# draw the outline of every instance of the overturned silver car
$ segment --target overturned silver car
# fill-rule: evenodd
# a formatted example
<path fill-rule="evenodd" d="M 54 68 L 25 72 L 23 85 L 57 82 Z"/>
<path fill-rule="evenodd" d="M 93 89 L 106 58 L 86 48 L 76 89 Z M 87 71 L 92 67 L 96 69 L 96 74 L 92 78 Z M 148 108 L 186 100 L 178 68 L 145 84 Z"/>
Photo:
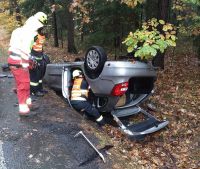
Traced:
<path fill-rule="evenodd" d="M 82 70 L 88 82 L 95 97 L 93 104 L 98 108 L 100 112 L 110 113 L 119 126 L 122 131 L 130 136 L 143 136 L 157 131 L 167 126 L 168 122 L 167 120 L 160 121 L 153 116 L 144 109 L 139 106 L 143 102 L 152 94 L 156 77 L 156 73 L 152 65 L 139 61 L 108 61 L 107 56 L 105 52 L 100 46 L 94 46 L 90 48 L 86 53 L 84 61 L 72 62 L 65 63 L 59 64 L 48 64 L 47 67 L 44 79 L 49 87 L 53 88 L 53 89 L 62 91 L 63 96 L 70 102 L 70 91 L 72 87 L 72 74 L 73 70 L 78 69 Z M 137 123 L 130 122 L 124 121 L 125 118 L 134 117 L 134 115 L 139 114 L 140 113 L 144 114 L 145 120 Z"/>

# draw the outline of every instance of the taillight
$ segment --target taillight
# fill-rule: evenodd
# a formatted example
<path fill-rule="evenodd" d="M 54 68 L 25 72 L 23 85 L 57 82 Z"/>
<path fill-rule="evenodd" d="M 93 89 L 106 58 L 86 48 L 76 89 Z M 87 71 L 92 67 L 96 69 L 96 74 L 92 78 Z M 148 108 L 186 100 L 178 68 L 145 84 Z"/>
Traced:
<path fill-rule="evenodd" d="M 128 87 L 128 82 L 124 82 L 122 83 L 116 84 L 113 89 L 111 94 L 114 96 L 121 96 L 127 91 Z"/>

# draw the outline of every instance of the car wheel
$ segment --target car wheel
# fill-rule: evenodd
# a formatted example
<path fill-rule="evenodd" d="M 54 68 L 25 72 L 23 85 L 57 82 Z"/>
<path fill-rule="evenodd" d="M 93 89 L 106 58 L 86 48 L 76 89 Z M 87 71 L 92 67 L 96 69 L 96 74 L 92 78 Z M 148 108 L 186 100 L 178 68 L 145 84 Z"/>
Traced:
<path fill-rule="evenodd" d="M 90 48 L 89 48 L 87 52 L 86 51 L 84 66 L 85 67 L 85 71 L 88 77 L 92 79 L 98 78 L 101 73 L 103 69 L 105 63 L 107 59 L 107 56 L 103 48 L 98 46 L 94 46 Z"/>
<path fill-rule="evenodd" d="M 121 97 L 111 96 L 109 97 L 100 97 L 96 99 L 98 100 L 95 100 L 95 104 L 100 112 L 111 112 L 115 107 L 115 106 L 120 98 Z"/>

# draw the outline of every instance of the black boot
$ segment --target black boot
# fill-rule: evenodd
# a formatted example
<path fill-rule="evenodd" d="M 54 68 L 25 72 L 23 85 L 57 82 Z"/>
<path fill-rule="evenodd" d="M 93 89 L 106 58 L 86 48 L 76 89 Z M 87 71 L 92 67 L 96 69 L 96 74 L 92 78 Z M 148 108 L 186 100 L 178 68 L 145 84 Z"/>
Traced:
<path fill-rule="evenodd" d="M 100 117 L 96 119 L 97 124 L 101 127 L 105 125 L 106 124 L 104 119 L 102 115 Z"/>
<path fill-rule="evenodd" d="M 38 91 L 42 92 L 40 93 L 47 94 L 48 92 L 48 91 L 44 89 L 42 89 Z"/>
<path fill-rule="evenodd" d="M 38 91 L 30 94 L 37 97 L 43 97 L 44 95 L 42 92 Z"/>

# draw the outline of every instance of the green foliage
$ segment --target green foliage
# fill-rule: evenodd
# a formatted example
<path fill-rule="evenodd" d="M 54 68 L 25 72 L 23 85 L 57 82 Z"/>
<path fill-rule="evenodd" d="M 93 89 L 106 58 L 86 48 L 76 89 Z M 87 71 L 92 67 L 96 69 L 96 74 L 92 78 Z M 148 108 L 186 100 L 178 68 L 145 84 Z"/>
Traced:
<path fill-rule="evenodd" d="M 106 1 L 112 2 L 117 1 L 123 3 L 121 4 L 126 4 L 128 6 L 132 8 L 136 7 L 138 4 L 142 4 L 142 3 L 146 1 L 144 0 L 119 0 L 121 1 L 117 0 L 108 0 Z M 78 0 L 76 0 L 76 1 L 77 1 Z M 94 0 L 94 1 L 95 1 L 96 0 Z"/>
<path fill-rule="evenodd" d="M 7 14 L 6 12 L 4 13 L 0 13 L 0 25 L 3 25 L 8 33 L 10 33 L 18 26 L 17 22 L 15 18 L 15 16 L 10 16 L 8 12 Z M 3 7 L 6 7 L 6 4 L 4 4 L 5 6 Z M 1 2 L 0 5 L 2 4 Z"/>
<path fill-rule="evenodd" d="M 135 22 L 137 14 L 137 10 L 132 10 L 134 9 L 130 8 L 125 4 L 121 4 L 120 1 L 115 0 L 111 2 L 106 0 L 96 0 L 93 4 L 89 3 L 85 4 L 85 9 L 87 9 L 88 13 L 89 21 L 87 24 L 85 23 L 81 26 L 82 14 L 81 16 L 82 11 L 81 11 L 76 8 L 75 19 L 77 25 L 76 30 L 76 32 L 80 32 L 83 33 L 84 37 L 84 44 L 87 46 L 96 44 L 100 45 L 104 47 L 111 47 L 113 48 L 115 41 L 118 37 L 119 41 L 119 45 L 124 37 L 121 36 L 123 36 L 132 30 L 136 30 L 134 22 Z M 121 33 L 124 32 L 124 34 Z"/>
<path fill-rule="evenodd" d="M 143 3 L 145 0 L 121 0 L 121 2 L 126 4 L 130 7 L 134 8 L 135 7 L 139 4 Z"/>
<path fill-rule="evenodd" d="M 141 57 L 139 58 L 144 59 L 148 60 L 151 59 L 156 56 L 156 55 L 159 50 L 162 54 L 163 53 L 167 47 L 171 46 L 175 47 L 176 45 L 176 38 L 177 40 L 176 33 L 176 29 L 172 24 L 166 23 L 162 20 L 158 20 L 154 18 L 145 22 L 144 22 L 141 30 L 137 29 L 134 33 L 130 32 L 130 33 L 123 43 L 127 46 L 127 50 L 129 53 L 134 52 L 134 56 L 137 57 Z"/>
<path fill-rule="evenodd" d="M 175 13 L 177 20 L 176 24 L 177 24 L 179 28 L 179 32 L 183 34 L 191 36 L 191 35 L 195 35 L 195 36 L 200 34 L 200 18 L 199 14 L 200 10 L 200 1 L 198 0 L 175 0 L 172 7 L 174 13 Z"/>
<path fill-rule="evenodd" d="M 27 0 L 23 2 L 20 4 L 21 10 L 22 8 L 22 13 L 27 17 L 29 17 L 34 14 L 38 12 L 38 11 L 42 11 L 46 13 L 49 13 L 50 11 L 49 5 L 49 1 L 47 0 Z"/>
<path fill-rule="evenodd" d="M 87 46 L 97 44 L 104 47 L 117 48 L 121 51 L 125 45 L 122 48 L 121 42 L 130 31 L 132 31 L 123 43 L 125 44 L 129 52 L 134 52 L 136 57 L 141 57 L 146 59 L 150 59 L 155 56 L 159 52 L 164 52 L 168 46 L 176 46 L 176 31 L 172 25 L 160 20 L 160 21 L 153 19 L 143 24 L 141 30 L 137 30 L 143 20 L 148 18 L 157 17 L 158 9 L 158 0 L 146 1 L 147 3 L 143 4 L 146 0 L 72 0 L 68 1 L 66 0 L 55 0 L 58 32 L 59 34 L 61 29 L 65 33 L 68 28 L 66 11 L 72 1 L 71 9 L 74 13 L 75 31 L 76 39 L 80 39 L 83 40 L 76 43 L 82 43 Z M 180 32 L 190 35 L 199 35 L 200 27 L 200 18 L 198 12 L 199 11 L 198 6 L 200 2 L 199 0 L 173 0 L 173 11 L 170 11 L 172 20 L 173 18 L 173 23 L 178 26 Z M 42 11 L 50 14 L 50 7 L 51 5 L 49 0 L 20 0 L 23 1 L 21 6 L 22 11 L 25 16 L 30 16 L 38 11 Z M 149 7 L 148 12 L 146 8 L 147 4 Z M 50 20 L 49 22 L 50 27 L 52 27 Z"/>
<path fill-rule="evenodd" d="M 200 5 L 200 1 L 198 0 L 182 0 L 183 2 L 196 5 Z"/>

